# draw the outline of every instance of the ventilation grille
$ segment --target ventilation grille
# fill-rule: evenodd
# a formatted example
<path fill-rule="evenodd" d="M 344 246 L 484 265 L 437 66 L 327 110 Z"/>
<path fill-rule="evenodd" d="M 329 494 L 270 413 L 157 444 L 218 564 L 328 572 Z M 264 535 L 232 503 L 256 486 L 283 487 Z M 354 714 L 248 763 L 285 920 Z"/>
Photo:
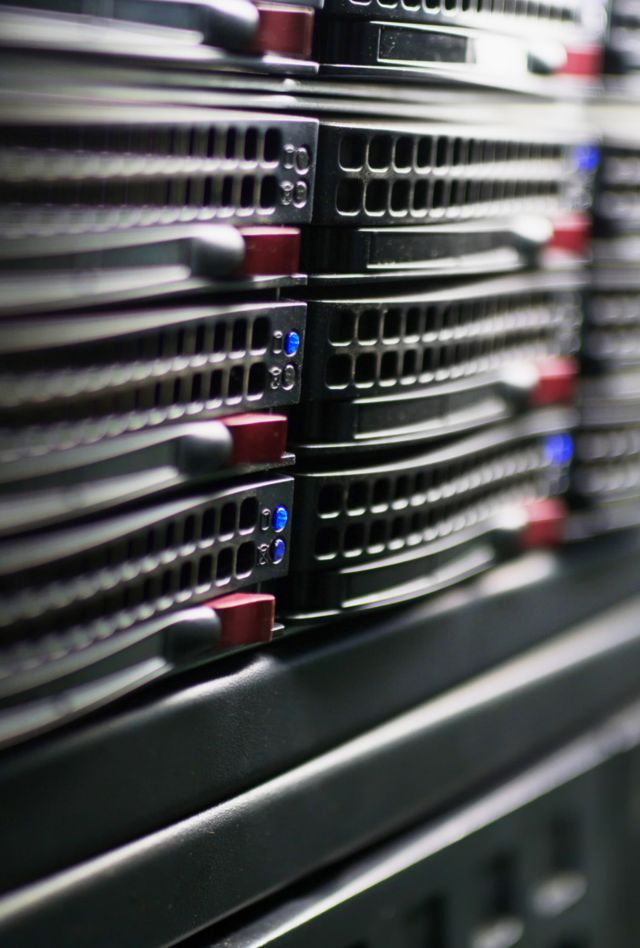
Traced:
<path fill-rule="evenodd" d="M 541 438 L 527 438 L 514 444 L 473 451 L 465 457 L 435 464 L 427 459 L 417 459 L 413 467 L 399 467 L 396 473 L 387 469 L 312 477 L 298 475 L 297 504 L 314 515 L 312 541 L 296 542 L 294 561 L 297 569 L 306 560 L 312 564 L 332 566 L 366 562 L 478 527 L 505 504 L 547 493 L 549 463 Z"/>
<path fill-rule="evenodd" d="M 265 485 L 225 491 L 209 498 L 186 501 L 98 524 L 79 528 L 54 537 L 50 561 L 29 563 L 24 561 L 4 580 L 0 614 L 0 626 L 13 628 L 18 637 L 43 635 L 78 628 L 79 634 L 100 638 L 105 629 L 123 629 L 167 611 L 284 573 L 285 560 L 275 567 L 266 548 L 264 555 L 258 550 L 270 541 L 270 532 L 258 531 L 260 512 L 279 503 L 291 504 L 291 478 L 283 478 Z M 16 557 L 16 545 L 6 545 L 2 555 L 9 564 Z M 18 547 L 22 558 L 31 541 L 21 541 Z M 51 536 L 43 538 L 33 554 L 40 555 L 40 545 L 51 541 Z"/>
<path fill-rule="evenodd" d="M 586 354 L 592 358 L 627 363 L 640 361 L 640 293 L 628 292 L 595 293 L 592 297 L 589 313 L 589 324 L 586 331 L 585 344 Z"/>
<path fill-rule="evenodd" d="M 640 11 L 634 11 L 627 6 L 623 9 L 618 8 L 613 2 L 610 17 L 611 27 L 617 31 L 635 36 L 636 32 L 640 29 Z"/>
<path fill-rule="evenodd" d="M 0 152 L 0 227 L 4 237 L 14 237 L 120 229 L 146 225 L 201 221 L 305 221 L 311 197 L 310 168 L 316 124 L 312 123 L 230 118 L 221 114 L 213 123 L 209 118 L 196 125 L 180 124 L 119 123 L 99 125 L 13 126 L 3 128 Z M 298 168 L 288 154 L 296 156 Z"/>
<path fill-rule="evenodd" d="M 607 146 L 604 156 L 600 190 L 597 202 L 597 211 L 603 216 L 610 219 L 635 220 L 640 218 L 640 148 L 630 146 Z"/>
<path fill-rule="evenodd" d="M 625 182 L 640 183 L 640 149 L 631 145 L 626 147 L 608 145 L 604 153 L 603 172 L 603 180 L 608 183 L 619 183 L 624 184 Z"/>
<path fill-rule="evenodd" d="M 640 427 L 592 429 L 579 433 L 576 443 L 578 463 L 575 475 L 577 487 L 582 495 L 595 499 L 603 499 L 614 498 L 618 495 L 640 494 Z"/>
<path fill-rule="evenodd" d="M 137 333 L 130 331 L 136 320 L 149 325 L 153 313 L 133 314 L 129 323 L 118 316 L 104 316 L 106 336 L 99 340 L 11 355 L 11 372 L 0 372 L 0 405 L 6 422 L 26 426 L 27 430 L 4 431 L 6 440 L 15 442 L 15 452 L 44 451 L 52 444 L 86 440 L 90 435 L 80 423 L 85 419 L 97 421 L 93 439 L 171 422 L 204 418 L 245 407 L 263 408 L 297 401 L 305 317 L 304 304 L 264 305 L 190 316 L 180 320 L 180 312 L 172 325 L 162 311 L 158 311 L 158 326 Z M 294 331 L 301 342 L 291 358 L 284 352 L 284 340 Z M 120 328 L 109 333 L 109 319 L 115 320 Z M 48 435 L 43 429 L 46 424 L 54 426 Z M 75 331 L 66 323 L 60 330 Z"/>
<path fill-rule="evenodd" d="M 324 7 L 328 11 L 346 8 L 371 15 L 384 14 L 391 15 L 395 12 L 397 16 L 401 14 L 406 18 L 428 18 L 438 15 L 456 17 L 462 15 L 466 18 L 471 15 L 479 14 L 485 17 L 489 15 L 499 15 L 514 16 L 531 21 L 553 22 L 567 24 L 580 24 L 581 20 L 579 9 L 574 5 L 555 3 L 544 3 L 533 0 L 345 0 L 341 3 L 329 1 Z"/>
<path fill-rule="evenodd" d="M 316 353 L 321 345 L 326 353 L 324 366 L 316 357 L 305 374 L 305 397 L 318 398 L 361 393 L 374 394 L 393 389 L 407 390 L 432 383 L 473 376 L 496 369 L 513 359 L 533 359 L 545 354 L 572 351 L 576 345 L 580 316 L 580 298 L 576 292 L 529 291 L 504 295 L 455 301 L 396 303 L 392 300 L 358 304 L 312 304 L 311 345 Z"/>
<path fill-rule="evenodd" d="M 327 176 L 318 189 L 322 196 L 333 194 L 333 202 L 323 200 L 317 210 L 324 220 L 361 221 L 439 220 L 492 216 L 526 210 L 548 210 L 557 206 L 563 191 L 570 150 L 566 145 L 484 139 L 450 135 L 366 129 L 351 132 L 328 125 L 321 130 L 322 161 L 320 173 Z"/>

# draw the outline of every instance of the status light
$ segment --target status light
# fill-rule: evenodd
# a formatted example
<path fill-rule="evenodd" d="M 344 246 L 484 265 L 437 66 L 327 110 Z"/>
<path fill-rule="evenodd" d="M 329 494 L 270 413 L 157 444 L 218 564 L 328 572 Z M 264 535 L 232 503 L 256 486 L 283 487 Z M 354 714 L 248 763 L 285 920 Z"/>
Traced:
<path fill-rule="evenodd" d="M 273 525 L 276 532 L 282 532 L 286 527 L 289 520 L 289 513 L 287 507 L 280 505 L 275 508 L 273 516 Z"/>
<path fill-rule="evenodd" d="M 589 173 L 595 172 L 599 166 L 601 154 L 600 149 L 594 145 L 583 145 L 575 148 L 573 154 L 573 162 L 576 169 L 582 172 Z"/>
<path fill-rule="evenodd" d="M 287 333 L 285 340 L 284 349 L 287 356 L 293 356 L 299 351 L 301 340 L 300 335 L 297 331 L 293 330 Z"/>
<path fill-rule="evenodd" d="M 286 551 L 286 545 L 284 539 L 279 538 L 274 540 L 271 546 L 271 557 L 274 564 L 280 563 L 284 558 Z"/>
<path fill-rule="evenodd" d="M 547 437 L 545 441 L 545 455 L 549 463 L 558 466 L 565 466 L 570 463 L 573 458 L 574 452 L 574 442 L 572 436 L 567 433 L 558 433 Z"/>

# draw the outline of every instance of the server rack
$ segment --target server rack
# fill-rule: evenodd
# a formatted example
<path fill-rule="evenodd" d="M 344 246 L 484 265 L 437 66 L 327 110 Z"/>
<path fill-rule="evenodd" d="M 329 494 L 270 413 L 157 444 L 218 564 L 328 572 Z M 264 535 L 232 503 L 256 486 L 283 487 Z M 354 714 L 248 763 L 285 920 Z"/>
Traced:
<path fill-rule="evenodd" d="M 206 945 L 317 944 L 327 948 L 514 945 L 631 947 L 639 922 L 626 880 L 638 874 L 622 843 L 637 830 L 629 810 L 637 758 L 638 544 L 637 280 L 634 13 L 623 3 L 509 0 L 402 3 L 127 0 L 112 5 L 28 0 L 0 9 L 0 45 L 4 60 L 0 181 L 0 822 L 9 855 L 0 874 L 2 944 Z M 607 114 L 592 103 L 605 90 L 615 106 Z"/>

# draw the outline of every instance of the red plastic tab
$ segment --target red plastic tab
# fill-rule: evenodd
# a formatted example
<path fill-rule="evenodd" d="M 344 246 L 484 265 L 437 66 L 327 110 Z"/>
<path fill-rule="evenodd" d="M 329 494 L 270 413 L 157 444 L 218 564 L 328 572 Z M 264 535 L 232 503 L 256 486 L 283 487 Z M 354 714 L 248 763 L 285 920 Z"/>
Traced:
<path fill-rule="evenodd" d="M 300 232 L 298 228 L 288 227 L 265 227 L 242 228 L 240 232 L 244 240 L 245 250 L 241 273 L 248 276 L 267 276 L 290 275 L 298 272 L 300 260 Z"/>
<path fill-rule="evenodd" d="M 576 393 L 578 370 L 577 361 L 568 357 L 551 357 L 538 362 L 538 381 L 531 395 L 531 405 L 538 407 L 557 404 L 567 404 L 573 401 Z"/>
<path fill-rule="evenodd" d="M 591 235 L 591 222 L 587 216 L 580 214 L 573 214 L 554 221 L 554 234 L 548 246 L 551 249 L 560 250 L 581 257 L 585 257 L 588 251 Z"/>
<path fill-rule="evenodd" d="M 254 50 L 263 53 L 275 53 L 296 58 L 307 59 L 311 56 L 313 37 L 314 15 L 313 10 L 300 7 L 277 4 L 257 4 L 259 15 L 259 22 L 257 35 L 254 41 Z"/>
<path fill-rule="evenodd" d="M 248 593 L 239 592 L 217 598 L 207 603 L 208 607 L 214 610 L 219 617 L 222 629 L 219 644 L 223 649 L 262 642 L 268 642 L 272 640 L 275 617 L 275 596 L 266 594 Z"/>
<path fill-rule="evenodd" d="M 584 47 L 568 48 L 566 51 L 567 58 L 565 63 L 559 71 L 559 74 L 585 78 L 594 78 L 602 75 L 603 69 L 603 51 L 601 47 L 597 45 L 582 46 Z"/>
<path fill-rule="evenodd" d="M 526 506 L 528 522 L 521 536 L 521 545 L 523 549 L 533 549 L 561 545 L 565 539 L 565 529 L 567 518 L 567 509 L 563 501 L 557 498 L 535 500 Z"/>
<path fill-rule="evenodd" d="M 221 419 L 222 423 L 230 430 L 233 443 L 231 465 L 263 463 L 271 463 L 280 461 L 286 449 L 287 435 L 287 418 L 281 415 L 254 413 L 245 413 Z"/>

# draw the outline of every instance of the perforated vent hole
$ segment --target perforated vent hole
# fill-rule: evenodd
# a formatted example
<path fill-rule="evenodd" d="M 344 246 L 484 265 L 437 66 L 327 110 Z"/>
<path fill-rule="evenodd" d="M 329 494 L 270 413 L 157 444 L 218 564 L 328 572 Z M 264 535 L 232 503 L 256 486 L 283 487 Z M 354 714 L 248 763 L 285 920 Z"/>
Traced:
<path fill-rule="evenodd" d="M 393 213 L 401 215 L 408 213 L 410 201 L 410 183 L 406 180 L 401 180 L 393 182 L 391 193 L 391 209 Z"/>
<path fill-rule="evenodd" d="M 276 177 L 271 175 L 263 178 L 260 184 L 260 191 L 259 204 L 261 209 L 266 210 L 274 210 L 276 205 L 278 188 Z"/>
<path fill-rule="evenodd" d="M 351 360 L 349 356 L 340 354 L 338 355 L 333 355 L 328 359 L 326 369 L 326 383 L 329 388 L 344 388 L 349 384 L 351 376 Z"/>
<path fill-rule="evenodd" d="M 387 309 L 384 314 L 383 323 L 383 337 L 385 341 L 399 341 L 400 337 L 402 321 L 401 311 L 397 309 Z"/>
<path fill-rule="evenodd" d="M 356 358 L 354 378 L 357 386 L 365 387 L 373 385 L 375 381 L 377 364 L 376 355 L 372 352 L 366 352 L 361 354 Z"/>
<path fill-rule="evenodd" d="M 251 572 L 255 563 L 255 551 L 253 543 L 247 541 L 238 548 L 236 560 L 236 577 L 241 578 L 248 576 Z"/>
<path fill-rule="evenodd" d="M 245 135 L 244 148 L 244 156 L 245 160 L 253 162 L 258 158 L 258 133 L 256 128 L 247 128 Z"/>
<path fill-rule="evenodd" d="M 318 559 L 329 559 L 335 557 L 338 553 L 340 542 L 340 537 L 339 533 L 336 529 L 328 527 L 323 527 L 318 532 L 316 536 L 316 546 L 315 551 Z"/>
<path fill-rule="evenodd" d="M 430 897 L 408 917 L 410 944 L 429 946 L 427 948 L 449 948 L 450 944 L 448 925 L 448 915 L 446 898 L 436 895 Z"/>
<path fill-rule="evenodd" d="M 429 185 L 427 181 L 423 180 L 419 180 L 415 182 L 412 199 L 411 206 L 414 213 L 421 214 L 426 213 L 428 206 Z"/>
<path fill-rule="evenodd" d="M 329 327 L 329 338 L 332 343 L 339 344 L 347 344 L 352 341 L 354 336 L 355 320 L 355 314 L 351 311 L 340 308 L 331 312 Z"/>
<path fill-rule="evenodd" d="M 254 199 L 253 195 L 254 191 L 254 178 L 250 176 L 242 177 L 240 195 L 240 207 L 244 208 L 248 208 L 252 207 L 254 203 Z"/>
<path fill-rule="evenodd" d="M 388 506 L 390 495 L 390 484 L 388 480 L 384 479 L 379 479 L 374 482 L 372 497 L 372 508 L 383 508 Z"/>
<path fill-rule="evenodd" d="M 235 532 L 236 526 L 236 517 L 237 511 L 235 503 L 226 503 L 221 510 L 220 519 L 220 536 L 230 536 Z"/>
<path fill-rule="evenodd" d="M 336 197 L 336 208 L 340 214 L 356 214 L 362 208 L 363 190 L 363 184 L 358 180 L 351 178 L 345 178 L 339 182 Z"/>
<path fill-rule="evenodd" d="M 508 853 L 500 853 L 493 857 L 487 866 L 483 868 L 480 878 L 485 882 L 487 888 L 486 907 L 486 914 L 490 918 L 516 914 L 518 908 L 516 895 L 519 889 L 518 880 L 518 869 L 514 857 Z"/>
<path fill-rule="evenodd" d="M 258 502 L 256 498 L 250 497 L 243 500 L 240 507 L 239 522 L 239 528 L 241 532 L 250 532 L 256 528 L 258 519 Z"/>
<path fill-rule="evenodd" d="M 369 538 L 369 548 L 371 552 L 381 551 L 385 546 L 387 539 L 387 529 L 385 521 L 381 520 L 377 520 L 372 523 Z"/>
<path fill-rule="evenodd" d="M 402 380 L 414 380 L 417 376 L 417 353 L 413 350 L 406 350 L 403 355 L 401 374 Z"/>
<path fill-rule="evenodd" d="M 366 140 L 363 135 L 355 134 L 347 134 L 342 139 L 340 143 L 339 160 L 340 166 L 345 170 L 360 170 L 364 166 L 366 149 Z"/>
<path fill-rule="evenodd" d="M 407 310 L 405 317 L 405 334 L 407 339 L 419 338 L 421 334 L 421 310 L 416 307 Z"/>
<path fill-rule="evenodd" d="M 228 397 L 231 399 L 238 399 L 243 395 L 244 377 L 244 367 L 239 365 L 233 365 L 229 371 L 228 384 Z"/>
<path fill-rule="evenodd" d="M 548 833 L 549 857 L 549 863 L 555 870 L 562 871 L 573 870 L 580 867 L 583 860 L 580 822 L 570 814 L 565 813 L 554 818 L 551 822 Z"/>
<path fill-rule="evenodd" d="M 230 128 L 227 132 L 225 146 L 225 158 L 232 159 L 235 157 L 236 149 L 237 132 L 234 128 Z"/>
<path fill-rule="evenodd" d="M 256 352 L 265 351 L 269 342 L 271 326 L 270 321 L 268 317 L 258 317 L 253 323 L 251 334 L 251 351 Z"/>
<path fill-rule="evenodd" d="M 441 209 L 445 206 L 446 200 L 447 183 L 439 178 L 434 184 L 432 198 L 432 208 L 435 210 Z"/>
<path fill-rule="evenodd" d="M 216 582 L 220 584 L 228 582 L 231 578 L 233 573 L 233 550 L 229 547 L 225 547 L 219 552 L 216 565 Z"/>
<path fill-rule="evenodd" d="M 214 508 L 206 509 L 202 518 L 201 529 L 201 536 L 203 540 L 211 540 L 215 537 L 216 531 L 215 522 L 216 524 L 216 512 Z"/>
<path fill-rule="evenodd" d="M 324 484 L 320 490 L 318 498 L 318 511 L 323 516 L 335 516 L 342 510 L 342 492 L 340 487 L 335 484 Z"/>
<path fill-rule="evenodd" d="M 439 138 L 436 140 L 435 157 L 434 162 L 436 167 L 443 167 L 448 164 L 449 142 L 447 138 Z"/>
<path fill-rule="evenodd" d="M 354 523 L 348 525 L 345 531 L 344 540 L 344 551 L 347 556 L 353 556 L 362 552 L 364 548 L 365 533 L 363 524 Z"/>
<path fill-rule="evenodd" d="M 268 162 L 277 162 L 281 151 L 281 145 L 282 139 L 281 132 L 277 129 L 268 129 L 265 136 L 264 147 L 264 160 Z"/>
<path fill-rule="evenodd" d="M 426 169 L 432 166 L 433 139 L 427 137 L 422 137 L 418 139 L 416 154 L 416 166 L 420 169 Z"/>
<path fill-rule="evenodd" d="M 242 352 L 246 349 L 247 343 L 247 335 L 248 325 L 246 319 L 237 319 L 233 322 L 232 339 L 232 350 L 235 352 Z"/>
<path fill-rule="evenodd" d="M 188 545 L 192 544 L 197 540 L 196 519 L 193 515 L 189 515 L 185 520 L 184 527 L 183 542 Z"/>
<path fill-rule="evenodd" d="M 397 508 L 407 507 L 409 495 L 409 479 L 404 475 L 397 478 L 395 485 L 393 501 L 393 506 Z"/>
<path fill-rule="evenodd" d="M 200 587 L 210 585 L 213 579 L 213 559 L 211 555 L 208 554 L 201 557 L 198 566 L 197 583 Z"/>
<path fill-rule="evenodd" d="M 251 397 L 255 397 L 265 392 L 267 377 L 267 370 L 265 364 L 260 362 L 252 364 L 249 370 L 247 388 L 247 394 Z"/>
<path fill-rule="evenodd" d="M 358 322 L 357 337 L 360 342 L 365 343 L 374 343 L 378 338 L 380 330 L 380 314 L 375 310 L 366 310 L 359 314 Z"/>
<path fill-rule="evenodd" d="M 384 352 L 381 359 L 380 368 L 380 379 L 382 383 L 390 384 L 397 382 L 398 372 L 398 357 L 396 352 Z"/>
<path fill-rule="evenodd" d="M 368 164 L 371 170 L 383 171 L 389 169 L 391 162 L 392 141 L 389 136 L 383 135 L 377 135 L 372 138 L 369 144 L 368 159 Z"/>
<path fill-rule="evenodd" d="M 193 585 L 192 578 L 192 565 L 189 561 L 182 564 L 180 569 L 179 580 L 179 589 L 183 591 L 188 590 Z"/>
<path fill-rule="evenodd" d="M 366 481 L 355 481 L 349 487 L 347 498 L 347 508 L 350 514 L 360 513 L 365 511 L 368 503 L 368 490 Z"/>
<path fill-rule="evenodd" d="M 395 144 L 394 155 L 394 165 L 399 170 L 409 170 L 413 164 L 413 155 L 414 139 L 405 136 L 398 139 Z"/>
<path fill-rule="evenodd" d="M 383 179 L 371 179 L 367 185 L 365 195 L 365 208 L 368 214 L 383 214 L 387 206 L 389 185 L 387 181 Z"/>

